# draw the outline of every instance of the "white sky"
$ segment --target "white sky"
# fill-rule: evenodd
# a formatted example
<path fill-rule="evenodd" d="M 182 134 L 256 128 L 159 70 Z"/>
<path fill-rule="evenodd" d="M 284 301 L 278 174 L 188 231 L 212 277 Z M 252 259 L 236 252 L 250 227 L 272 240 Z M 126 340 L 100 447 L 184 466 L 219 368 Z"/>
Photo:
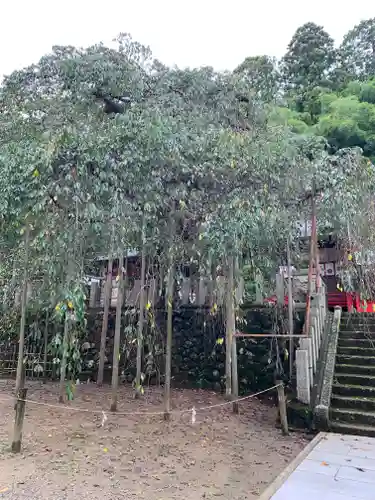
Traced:
<path fill-rule="evenodd" d="M 325 27 L 338 44 L 346 31 L 362 20 L 375 16 L 375 3 L 371 0 L 358 0 L 354 2 L 338 0 L 317 0 L 305 2 L 298 0 L 190 0 L 185 2 L 174 0 L 67 0 L 60 2 L 49 0 L 3 0 L 1 11 L 0 46 L 0 76 L 39 60 L 54 44 L 84 46 L 100 41 L 109 42 L 120 32 L 130 32 L 134 39 L 151 47 L 154 55 L 164 63 L 185 66 L 211 65 L 218 69 L 232 69 L 247 56 L 267 54 L 278 57 L 282 56 L 290 39 L 297 28 L 310 20 Z"/>

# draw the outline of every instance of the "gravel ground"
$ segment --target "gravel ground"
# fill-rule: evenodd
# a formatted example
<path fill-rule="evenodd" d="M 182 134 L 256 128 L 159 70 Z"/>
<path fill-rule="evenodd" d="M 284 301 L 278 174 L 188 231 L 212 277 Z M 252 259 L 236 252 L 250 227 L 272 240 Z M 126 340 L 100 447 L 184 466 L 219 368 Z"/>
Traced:
<path fill-rule="evenodd" d="M 230 405 L 224 407 L 197 412 L 195 425 L 191 421 L 191 414 L 174 414 L 170 422 L 164 422 L 160 416 L 134 415 L 136 411 L 162 411 L 162 391 L 156 388 L 149 389 L 141 401 L 133 400 L 130 387 L 121 387 L 118 411 L 131 413 L 124 415 L 106 413 L 107 419 L 103 427 L 100 409 L 109 408 L 110 391 L 108 387 L 98 388 L 94 384 L 77 386 L 75 401 L 68 403 L 71 408 L 97 409 L 98 413 L 68 410 L 57 403 L 57 384 L 28 383 L 28 399 L 56 405 L 51 407 L 27 403 L 21 455 L 13 455 L 9 451 L 14 419 L 13 401 L 7 398 L 13 393 L 14 382 L 0 380 L 0 498 L 38 500 L 83 500 L 128 499 L 167 500 L 177 499 L 192 500 L 216 498 L 239 500 L 251 500 L 256 498 L 299 452 L 306 445 L 307 437 L 297 433 L 284 438 L 275 426 L 277 409 L 254 398 L 241 403 L 239 416 L 232 414 Z M 224 401 L 219 395 L 207 391 L 173 390 L 173 409 L 198 408 Z"/>

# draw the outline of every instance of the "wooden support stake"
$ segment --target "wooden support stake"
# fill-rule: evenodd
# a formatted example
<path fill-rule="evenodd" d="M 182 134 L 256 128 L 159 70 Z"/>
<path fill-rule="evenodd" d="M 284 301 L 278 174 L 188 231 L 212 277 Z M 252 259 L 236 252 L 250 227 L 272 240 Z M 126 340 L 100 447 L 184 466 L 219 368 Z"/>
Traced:
<path fill-rule="evenodd" d="M 27 289 L 28 281 L 28 262 L 29 256 L 30 234 L 30 226 L 31 225 L 27 224 L 25 234 L 25 238 L 24 243 L 25 247 L 24 262 L 24 272 L 22 288 L 21 303 L 21 314 L 20 329 L 18 346 L 18 357 L 16 377 L 16 381 L 15 394 L 17 395 L 22 387 L 22 381 L 24 366 L 24 346 L 25 340 L 26 318 L 26 314 L 28 299 Z"/>
<path fill-rule="evenodd" d="M 143 334 L 145 315 L 145 309 L 146 295 L 147 293 L 145 287 L 146 262 L 144 228 L 142 234 L 142 243 L 141 266 L 141 284 L 139 306 L 139 320 L 138 325 L 137 344 L 136 367 L 135 391 L 134 395 L 137 399 L 142 393 L 142 382 L 141 378 L 142 374 L 142 364 L 143 342 Z"/>
<path fill-rule="evenodd" d="M 99 361 L 97 381 L 97 385 L 100 386 L 103 384 L 104 372 L 105 359 L 106 341 L 108 330 L 108 326 L 109 312 L 111 304 L 112 286 L 113 260 L 112 254 L 109 259 L 108 264 L 105 286 L 104 293 L 104 308 L 103 315 L 101 336 L 99 357 Z"/>
<path fill-rule="evenodd" d="M 292 275 L 291 256 L 289 238 L 288 236 L 287 243 L 287 254 L 288 276 L 288 311 L 289 333 L 290 336 L 289 341 L 289 377 L 292 381 L 293 373 L 294 351 L 294 343 L 292 335 L 294 334 L 294 325 L 293 302 Z"/>
<path fill-rule="evenodd" d="M 122 269 L 124 265 L 123 252 L 119 258 L 119 279 L 117 300 L 116 309 L 115 330 L 113 351 L 112 374 L 112 396 L 110 410 L 112 412 L 117 412 L 118 391 L 119 369 L 120 350 L 121 334 L 121 330 L 122 310 L 124 295 L 124 278 Z"/>
<path fill-rule="evenodd" d="M 235 302 L 234 304 L 235 297 L 234 274 L 234 258 L 230 256 L 228 272 L 228 280 L 227 287 L 228 285 L 227 306 L 227 320 L 230 332 L 231 342 L 231 385 L 232 383 L 231 392 L 231 396 L 233 400 L 233 413 L 239 414 L 239 406 L 237 401 L 239 392 L 238 381 L 237 345 L 237 340 L 235 334 L 236 327 L 235 322 Z"/>
<path fill-rule="evenodd" d="M 279 406 L 280 418 L 282 430 L 284 435 L 289 435 L 287 416 L 286 403 L 284 385 L 282 381 L 279 380 L 276 382 L 278 385 L 277 389 L 278 393 L 278 398 Z"/>
<path fill-rule="evenodd" d="M 232 409 L 233 407 L 233 413 L 238 414 L 239 412 L 239 405 L 237 400 L 239 391 L 238 380 L 238 373 L 237 350 L 237 339 L 235 335 L 232 338 L 232 392 L 233 404 Z"/>
<path fill-rule="evenodd" d="M 24 420 L 26 399 L 27 393 L 27 388 L 21 388 L 18 393 L 17 400 L 15 407 L 15 419 L 13 439 L 11 446 L 11 451 L 14 453 L 20 453 L 21 449 L 22 439 L 23 424 Z"/>
<path fill-rule="evenodd" d="M 59 395 L 59 403 L 64 403 L 65 385 L 66 373 L 67 369 L 68 353 L 70 342 L 70 312 L 66 312 L 64 327 L 63 342 L 63 349 L 62 358 L 60 366 L 60 372 Z"/>
<path fill-rule="evenodd" d="M 48 336 L 49 316 L 49 312 L 47 309 L 45 321 L 44 336 L 44 348 L 43 369 L 43 383 L 45 384 L 47 381 L 47 370 L 48 350 Z"/>

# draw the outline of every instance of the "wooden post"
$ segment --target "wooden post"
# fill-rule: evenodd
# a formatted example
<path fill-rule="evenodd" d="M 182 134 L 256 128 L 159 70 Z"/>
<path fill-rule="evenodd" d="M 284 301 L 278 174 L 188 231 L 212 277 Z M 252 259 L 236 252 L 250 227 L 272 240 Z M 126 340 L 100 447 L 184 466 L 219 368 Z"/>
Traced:
<path fill-rule="evenodd" d="M 15 419 L 13 439 L 11 446 L 11 451 L 14 453 L 18 453 L 21 451 L 22 435 L 24 418 L 25 412 L 25 408 L 27 392 L 27 388 L 21 388 L 17 396 L 17 401 L 15 407 Z"/>
<path fill-rule="evenodd" d="M 311 199 L 311 228 L 310 249 L 309 258 L 308 277 L 307 286 L 306 309 L 306 317 L 304 327 L 304 334 L 309 336 L 310 324 L 311 302 L 312 284 L 313 276 L 314 260 L 315 262 L 314 255 L 315 255 L 314 250 L 316 238 L 316 208 L 315 203 L 314 194 L 313 192 Z"/>
<path fill-rule="evenodd" d="M 225 371 L 226 393 L 226 398 L 231 399 L 232 395 L 232 362 L 233 340 L 233 310 L 234 290 L 233 283 L 234 279 L 233 274 L 234 273 L 233 266 L 233 258 L 229 257 L 228 259 L 226 277 L 226 329 L 225 344 L 226 350 Z"/>
<path fill-rule="evenodd" d="M 291 256 L 289 240 L 288 236 L 287 243 L 287 255 L 288 277 L 288 307 L 289 335 L 292 336 L 294 333 L 293 305 L 292 275 Z M 294 339 L 291 337 L 289 339 L 289 377 L 291 381 L 293 374 L 294 347 Z"/>
<path fill-rule="evenodd" d="M 287 416 L 286 406 L 286 402 L 284 386 L 283 382 L 279 379 L 276 383 L 278 384 L 277 390 L 278 394 L 279 410 L 280 414 L 280 418 L 282 430 L 284 435 L 289 435 Z"/>
<path fill-rule="evenodd" d="M 24 244 L 25 248 L 24 261 L 24 269 L 23 284 L 21 300 L 21 317 L 19 339 L 18 357 L 16 379 L 16 383 L 15 394 L 19 394 L 18 393 L 22 386 L 22 379 L 24 366 L 24 343 L 25 339 L 26 317 L 26 313 L 28 298 L 27 292 L 28 276 L 28 263 L 29 255 L 30 233 L 30 227 L 28 223 L 25 232 L 25 237 Z"/>
<path fill-rule="evenodd" d="M 237 351 L 237 339 L 235 335 L 235 310 L 234 297 L 235 293 L 234 286 L 234 258 L 230 256 L 228 270 L 228 277 L 227 316 L 228 328 L 230 329 L 231 343 L 231 396 L 234 401 L 233 404 L 233 412 L 237 414 L 239 413 L 239 407 L 237 402 L 239 389 L 238 384 L 238 374 Z"/>
<path fill-rule="evenodd" d="M 138 325 L 137 344 L 136 367 L 135 394 L 135 398 L 138 398 L 142 392 L 141 387 L 142 382 L 141 378 L 142 368 L 142 361 L 143 339 L 143 330 L 145 311 L 145 306 L 146 294 L 145 283 L 146 265 L 144 228 L 143 226 L 142 235 L 142 243 L 141 266 L 141 285 L 139 305 L 139 320 Z"/>
<path fill-rule="evenodd" d="M 232 394 L 233 404 L 232 409 L 233 407 L 233 413 L 238 414 L 239 412 L 239 406 L 237 401 L 238 397 L 239 390 L 238 381 L 238 373 L 237 350 L 237 337 L 233 334 L 232 343 Z"/>
<path fill-rule="evenodd" d="M 60 366 L 60 373 L 59 394 L 59 402 L 64 404 L 65 385 L 66 373 L 68 352 L 70 343 L 70 312 L 67 311 L 65 318 L 63 340 L 63 349 L 62 358 Z"/>
<path fill-rule="evenodd" d="M 168 421 L 170 418 L 170 400 L 171 378 L 172 349 L 173 333 L 173 306 L 174 284 L 174 262 L 171 258 L 168 274 L 167 304 L 167 336 L 165 370 L 164 402 L 164 420 Z"/>
<path fill-rule="evenodd" d="M 99 360 L 98 372 L 97 383 L 100 387 L 103 383 L 105 356 L 106 340 L 108 328 L 108 323 L 109 311 L 111 302 L 112 282 L 113 261 L 112 254 L 109 259 L 108 264 L 106 280 L 104 294 L 104 306 L 102 326 L 100 347 Z"/>
<path fill-rule="evenodd" d="M 115 412 L 117 411 L 118 389 L 119 367 L 120 350 L 121 332 L 122 308 L 123 304 L 124 290 L 124 279 L 123 272 L 124 260 L 122 256 L 123 252 L 119 258 L 119 277 L 118 292 L 116 308 L 115 333 L 114 340 L 113 352 L 112 373 L 112 391 L 110 411 Z"/>
<path fill-rule="evenodd" d="M 44 338 L 44 349 L 43 370 L 43 383 L 45 384 L 47 380 L 47 368 L 48 348 L 48 336 L 49 316 L 49 312 L 47 309 L 45 321 Z"/>
<path fill-rule="evenodd" d="M 174 241 L 176 228 L 175 221 L 175 211 L 173 207 L 170 213 L 170 228 L 169 243 L 170 247 L 169 252 L 168 274 L 166 296 L 167 322 L 167 340 L 166 345 L 165 368 L 164 400 L 164 421 L 170 421 L 171 400 L 170 402 L 171 382 L 172 352 L 173 332 L 173 305 L 174 297 L 175 275 L 175 254 Z"/>

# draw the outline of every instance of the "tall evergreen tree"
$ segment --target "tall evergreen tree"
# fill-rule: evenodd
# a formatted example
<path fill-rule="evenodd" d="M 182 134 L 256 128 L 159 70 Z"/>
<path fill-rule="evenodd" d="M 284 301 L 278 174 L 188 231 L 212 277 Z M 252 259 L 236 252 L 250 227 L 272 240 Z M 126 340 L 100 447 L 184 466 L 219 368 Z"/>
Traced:
<path fill-rule="evenodd" d="M 363 21 L 356 26 L 345 35 L 339 51 L 342 68 L 350 78 L 359 79 L 368 79 L 375 76 L 375 17 Z"/>
<path fill-rule="evenodd" d="M 318 86 L 326 86 L 328 83 L 328 77 L 333 65 L 335 61 L 335 56 L 334 41 L 330 36 L 322 27 L 310 22 L 298 28 L 288 46 L 288 50 L 282 60 L 282 72 L 284 83 L 287 89 L 303 92 L 308 91 Z"/>

